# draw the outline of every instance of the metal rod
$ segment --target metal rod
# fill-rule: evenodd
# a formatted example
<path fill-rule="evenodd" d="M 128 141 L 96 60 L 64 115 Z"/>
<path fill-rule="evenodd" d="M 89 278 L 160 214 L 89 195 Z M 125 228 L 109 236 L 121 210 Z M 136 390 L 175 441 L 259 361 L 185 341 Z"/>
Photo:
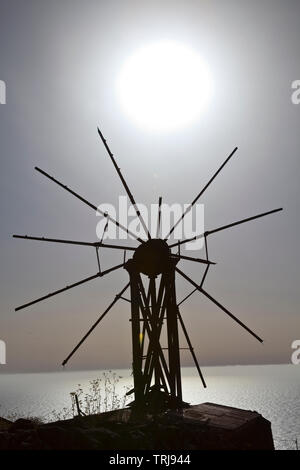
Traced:
<path fill-rule="evenodd" d="M 152 360 L 152 356 L 154 355 L 152 336 L 147 335 L 149 336 L 149 343 L 148 345 L 146 359 L 144 367 L 145 388 L 147 389 L 150 387 L 153 371 L 154 364 Z M 150 288 L 148 288 L 148 295 L 146 296 L 145 292 L 142 293 L 143 297 L 144 304 L 146 305 L 146 314 L 142 320 L 144 323 L 144 332 L 146 329 L 146 322 L 151 321 L 150 308 L 151 308 L 150 303 Z M 159 304 L 161 304 L 164 291 L 164 278 L 162 275 L 159 289 L 158 300 Z M 159 336 L 160 334 L 163 323 L 164 322 L 160 321 L 159 328 Z M 149 318 L 147 318 L 147 312 Z M 162 309 L 164 311 L 163 306 Z M 163 312 L 161 315 L 163 316 Z M 165 368 L 165 363 L 164 366 Z"/>
<path fill-rule="evenodd" d="M 107 221 L 104 228 L 102 236 L 100 243 L 103 243 L 104 236 L 108 228 L 109 219 L 108 221 L 107 219 Z M 107 212 L 106 213 L 107 215 Z"/>
<path fill-rule="evenodd" d="M 123 245 L 114 245 L 105 243 L 101 243 L 97 242 L 94 244 L 99 247 L 115 249 L 125 250 L 134 251 L 136 250 L 136 248 Z"/>
<path fill-rule="evenodd" d="M 120 291 L 120 293 L 115 296 L 115 298 L 100 317 L 97 320 L 88 331 L 75 347 L 63 362 L 62 365 L 64 366 L 79 348 L 87 338 L 101 321 L 104 318 L 114 305 L 122 296 L 127 289 L 131 283 L 127 283 L 125 287 Z"/>
<path fill-rule="evenodd" d="M 195 282 L 179 269 L 177 268 L 176 267 L 176 271 L 184 278 L 189 282 L 198 290 L 211 300 L 214 303 L 229 316 L 234 320 L 247 331 L 260 342 L 262 343 L 264 341 L 249 328 L 235 316 L 216 300 L 202 288 L 199 287 Z"/>
<path fill-rule="evenodd" d="M 199 289 L 195 288 L 187 295 L 177 304 L 178 307 L 184 302 Z M 210 265 L 207 265 L 200 284 L 199 287 L 201 288 L 208 273 L 208 272 Z M 207 238 L 205 235 L 204 240 L 205 238 L 205 244 L 206 258 L 208 261 L 208 249 L 207 242 Z"/>
<path fill-rule="evenodd" d="M 13 238 L 32 240 L 51 242 L 56 243 L 69 244 L 86 246 L 99 247 L 117 249 L 135 251 L 136 248 L 123 245 L 116 245 L 108 244 L 100 242 L 85 242 L 69 240 L 61 239 L 55 239 L 43 237 L 37 237 L 25 235 L 15 235 L 14 233 Z"/>
<path fill-rule="evenodd" d="M 209 264 L 206 268 L 203 276 L 202 279 L 200 286 L 202 288 L 203 285 L 206 277 L 208 273 L 209 267 L 210 267 Z M 204 237 L 205 245 L 206 259 L 208 259 L 209 255 L 208 256 L 208 251 L 207 236 Z"/>
<path fill-rule="evenodd" d="M 222 305 L 209 294 L 202 288 L 201 287 L 201 292 L 207 297 L 228 315 L 233 319 L 241 326 L 247 331 L 260 342 L 263 343 L 263 340 L 257 335 L 249 328 L 235 316 L 230 312 Z"/>
<path fill-rule="evenodd" d="M 132 237 L 142 243 L 145 241 L 138 237 L 132 232 L 110 216 L 110 215 L 104 212 L 72 190 L 44 171 L 37 167 L 35 167 L 36 170 L 48 178 L 53 181 L 80 200 L 96 211 L 105 217 L 113 223 L 118 227 L 125 231 L 127 233 Z"/>
<path fill-rule="evenodd" d="M 208 230 L 207 235 L 211 235 L 212 234 L 226 229 L 255 219 L 271 214 L 281 211 L 284 208 L 279 208 L 263 213 L 259 214 L 255 216 L 249 217 L 236 222 L 225 225 L 209 231 Z"/>
<path fill-rule="evenodd" d="M 169 245 L 169 249 L 175 246 L 187 243 L 212 234 L 222 230 L 250 221 L 261 217 L 281 211 L 284 208 L 279 208 L 263 213 L 259 214 L 255 216 L 249 217 L 230 224 L 225 225 L 209 231 L 204 232 L 191 238 L 182 240 L 171 245 Z"/>
<path fill-rule="evenodd" d="M 178 307 L 184 303 L 190 296 L 198 290 L 196 287 L 194 290 L 193 290 L 182 299 L 177 305 L 177 307 Z"/>
<path fill-rule="evenodd" d="M 187 342 L 192 356 L 194 361 L 201 380 L 204 387 L 205 388 L 206 388 L 206 384 L 196 356 L 194 352 L 194 350 L 184 323 L 181 315 L 178 309 L 177 315 Z"/>
<path fill-rule="evenodd" d="M 78 286 L 82 284 L 90 281 L 98 277 L 101 277 L 119 268 L 124 266 L 123 263 L 122 263 L 107 270 L 84 279 L 73 284 L 65 287 L 56 291 L 50 293 L 42 297 L 15 308 L 15 311 L 17 311 L 32 305 L 48 298 L 65 291 Z"/>
<path fill-rule="evenodd" d="M 235 148 L 223 163 L 212 177 L 200 192 L 185 211 L 182 215 L 173 226 L 166 237 L 165 240 L 167 240 L 170 236 L 176 227 L 183 219 L 186 215 L 188 213 L 203 194 L 215 178 L 234 154 L 237 151 L 238 147 L 235 147 Z"/>
<path fill-rule="evenodd" d="M 115 168 L 119 176 L 125 190 L 132 204 L 133 205 L 137 215 L 144 229 L 144 230 L 148 237 L 148 239 L 152 239 L 150 233 L 148 229 L 138 208 L 134 198 L 122 174 L 120 169 L 117 164 L 111 151 L 108 145 L 106 140 L 101 132 L 99 128 L 98 129 L 98 133 Z"/>
<path fill-rule="evenodd" d="M 157 228 L 156 237 L 159 238 L 160 234 L 161 217 L 161 209 L 162 201 L 162 197 L 159 197 L 158 208 L 158 217 Z"/>
<path fill-rule="evenodd" d="M 177 307 L 175 285 L 175 269 L 173 268 L 166 273 L 166 302 L 167 306 L 166 310 L 167 322 L 167 336 L 168 348 L 169 368 L 171 381 L 170 382 L 170 391 L 172 396 L 182 400 L 182 390 L 181 377 L 179 343 L 177 313 Z"/>
<path fill-rule="evenodd" d="M 96 253 L 98 265 L 99 273 L 101 273 L 100 259 L 99 256 L 99 247 L 96 247 Z"/>
<path fill-rule="evenodd" d="M 150 295 L 152 308 L 151 307 L 152 313 L 151 320 L 152 332 L 152 336 L 154 339 L 154 343 L 155 345 L 159 343 L 159 327 L 158 322 L 159 314 L 159 310 L 157 302 L 156 284 L 155 277 L 150 277 L 149 286 Z M 154 369 L 155 381 L 155 385 L 159 387 L 160 381 L 159 358 L 159 353 L 157 348 L 155 347 L 153 351 L 154 353 L 153 358 L 155 370 Z"/>
<path fill-rule="evenodd" d="M 141 406 L 143 401 L 144 380 L 142 368 L 142 351 L 140 339 L 140 321 L 139 323 L 140 315 L 140 303 L 139 280 L 139 274 L 132 270 L 130 273 L 130 287 L 131 307 L 132 347 L 132 363 L 133 375 L 135 394 L 135 402 L 137 406 Z"/>
<path fill-rule="evenodd" d="M 144 324 L 148 335 L 149 341 L 148 347 L 147 358 L 144 369 L 145 385 L 147 388 L 147 376 L 148 380 L 149 387 L 150 385 L 153 371 L 150 366 L 150 360 L 151 354 L 156 347 L 159 351 L 160 360 L 164 371 L 168 381 L 170 384 L 170 376 L 165 358 L 161 349 L 160 342 L 156 343 L 156 341 L 152 334 L 152 330 L 150 327 L 151 323 L 151 318 L 149 302 L 150 298 L 150 289 L 147 297 L 145 291 L 141 277 L 139 275 L 139 285 L 141 296 L 140 301 L 144 303 L 145 308 L 141 310 L 144 320 Z M 158 298 L 161 299 L 165 288 L 165 282 L 162 277 L 159 291 Z M 161 319 L 159 325 L 158 337 L 159 339 L 162 326 L 162 321 Z M 164 309 L 162 309 L 161 316 L 164 317 Z M 147 321 L 147 314 L 149 319 L 150 321 Z"/>
<path fill-rule="evenodd" d="M 106 224 L 105 225 L 101 239 L 100 244 L 99 246 L 96 246 L 96 252 L 98 264 L 99 272 L 101 272 L 100 262 L 99 253 L 99 249 L 101 245 L 103 242 L 104 237 L 106 230 L 107 232 L 108 226 L 109 221 L 107 220 Z M 124 262 L 125 264 L 125 259 Z"/>
<path fill-rule="evenodd" d="M 95 247 L 95 243 L 91 242 L 74 241 L 72 240 L 55 239 L 42 237 L 37 237 L 25 235 L 18 235 L 14 234 L 13 237 L 14 238 L 32 240 L 43 241 L 57 243 L 69 244 L 87 246 L 91 246 Z"/>
<path fill-rule="evenodd" d="M 199 258 L 195 258 L 187 256 L 182 255 L 172 254 L 171 256 L 172 258 L 186 260 L 201 263 L 209 265 L 211 264 L 215 265 L 217 263 L 208 260 Z"/>

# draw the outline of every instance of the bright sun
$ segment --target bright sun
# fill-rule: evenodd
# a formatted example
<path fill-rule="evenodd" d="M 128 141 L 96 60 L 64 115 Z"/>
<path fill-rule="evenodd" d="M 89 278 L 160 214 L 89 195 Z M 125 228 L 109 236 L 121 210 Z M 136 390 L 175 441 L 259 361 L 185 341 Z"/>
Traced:
<path fill-rule="evenodd" d="M 212 81 L 209 69 L 195 51 L 179 43 L 171 41 L 165 41 L 146 45 L 135 52 L 125 63 L 122 69 L 117 82 L 117 90 L 123 108 L 127 115 L 134 120 L 137 125 L 152 131 L 172 131 L 190 124 L 198 118 L 208 103 L 212 92 Z"/>

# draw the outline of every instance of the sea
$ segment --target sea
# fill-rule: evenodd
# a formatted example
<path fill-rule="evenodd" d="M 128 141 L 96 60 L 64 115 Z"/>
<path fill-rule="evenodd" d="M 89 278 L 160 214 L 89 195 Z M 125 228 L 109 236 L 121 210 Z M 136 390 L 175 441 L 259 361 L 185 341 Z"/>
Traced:
<path fill-rule="evenodd" d="M 271 422 L 276 450 L 295 450 L 300 447 L 300 365 L 237 365 L 235 366 L 220 366 L 202 368 L 208 388 L 203 388 L 196 369 L 191 367 L 182 368 L 183 397 L 185 401 L 194 404 L 210 402 L 259 412 Z M 101 379 L 100 386 L 104 386 L 104 373 L 107 378 L 116 377 L 112 380 L 116 387 L 116 393 L 121 403 L 126 392 L 133 384 L 131 370 L 121 370 L 105 371 L 101 370 L 67 371 L 44 373 L 5 373 L 0 371 L 0 416 L 15 419 L 21 417 L 37 417 L 46 421 L 54 420 L 56 415 L 71 409 L 71 393 L 79 388 L 83 389 L 82 396 L 90 393 L 91 381 Z"/>

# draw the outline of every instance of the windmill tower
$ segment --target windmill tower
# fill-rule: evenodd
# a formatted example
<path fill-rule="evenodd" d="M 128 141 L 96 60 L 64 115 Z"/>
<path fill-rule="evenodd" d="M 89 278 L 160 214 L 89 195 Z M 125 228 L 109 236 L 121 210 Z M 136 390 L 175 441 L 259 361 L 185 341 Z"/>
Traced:
<path fill-rule="evenodd" d="M 131 192 L 101 131 L 98 128 L 99 135 L 145 232 L 145 239 L 140 238 L 107 213 L 103 211 L 47 173 L 39 168 L 35 169 L 107 219 L 106 230 L 108 222 L 114 224 L 138 242 L 137 248 L 123 245 L 103 243 L 103 238 L 96 242 L 88 242 L 21 235 L 12 235 L 16 238 L 93 247 L 96 251 L 99 270 L 96 274 L 29 302 L 14 309 L 19 310 L 90 281 L 104 276 L 123 267 L 128 273 L 129 281 L 117 295 L 104 312 L 91 327 L 63 362 L 64 366 L 117 302 L 121 299 L 130 303 L 131 311 L 132 349 L 132 363 L 134 386 L 128 394 L 134 394 L 134 399 L 129 406 L 139 410 L 158 410 L 183 407 L 187 405 L 183 400 L 180 361 L 180 349 L 189 349 L 204 387 L 206 385 L 180 311 L 179 306 L 196 291 L 200 292 L 261 343 L 262 339 L 204 289 L 203 285 L 209 269 L 213 263 L 208 256 L 208 239 L 211 235 L 238 225 L 283 210 L 281 208 L 262 213 L 198 234 L 191 238 L 183 239 L 175 243 L 168 244 L 169 237 L 200 198 L 223 168 L 236 152 L 235 148 L 176 222 L 164 238 L 160 237 L 161 207 L 161 197 L 158 206 L 158 220 L 156 238 L 152 238 Z M 98 254 L 99 248 L 125 251 L 123 262 L 102 272 Z M 204 238 L 205 259 L 185 256 L 180 253 L 180 246 L 200 238 Z M 200 284 L 194 281 L 177 266 L 183 260 L 206 265 Z M 176 296 L 176 287 L 175 278 L 176 274 L 185 279 L 194 289 L 178 303 Z M 186 340 L 187 348 L 181 348 L 179 342 L 179 329 L 181 329 Z M 126 251 L 134 252 L 132 258 L 126 261 Z M 163 330 L 168 341 L 165 347 L 163 340 Z M 124 297 L 125 292 L 130 289 L 130 299 Z M 177 254 L 171 251 L 177 249 Z"/>

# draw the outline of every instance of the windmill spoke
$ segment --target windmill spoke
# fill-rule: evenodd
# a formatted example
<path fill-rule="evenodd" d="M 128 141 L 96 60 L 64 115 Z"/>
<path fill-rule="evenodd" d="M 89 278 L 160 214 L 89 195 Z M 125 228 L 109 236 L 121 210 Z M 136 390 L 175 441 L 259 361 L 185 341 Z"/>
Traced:
<path fill-rule="evenodd" d="M 158 208 L 158 215 L 157 228 L 156 237 L 159 238 L 160 233 L 161 217 L 161 209 L 162 201 L 162 197 L 159 197 Z"/>
<path fill-rule="evenodd" d="M 107 314 L 115 304 L 122 296 L 128 288 L 130 284 L 131 283 L 127 283 L 125 287 L 116 295 L 114 299 L 104 312 L 97 320 L 88 331 L 75 347 L 63 362 L 62 365 L 65 366 L 70 359 L 79 348 L 92 332 Z"/>
<path fill-rule="evenodd" d="M 187 256 L 172 254 L 172 258 L 180 259 L 185 260 L 201 263 L 208 265 L 212 265 L 211 264 L 215 265 L 217 263 L 207 260 L 208 259 L 195 258 Z"/>
<path fill-rule="evenodd" d="M 40 298 L 34 300 L 16 308 L 15 311 L 17 311 L 25 308 L 41 301 L 65 291 L 73 288 L 97 278 L 98 277 L 102 277 L 107 274 L 124 266 L 123 263 L 118 265 L 89 277 L 79 281 L 71 285 L 69 285 L 63 288 L 56 291 L 50 293 Z"/>
<path fill-rule="evenodd" d="M 278 208 L 273 210 L 240 220 L 223 226 L 217 228 L 212 230 L 210 230 L 195 236 L 191 238 L 182 240 L 171 245 L 169 245 L 169 249 L 170 248 L 196 240 L 201 238 L 226 229 L 258 218 L 264 217 L 264 216 L 278 212 L 282 210 L 282 208 Z"/>
<path fill-rule="evenodd" d="M 196 288 L 194 289 L 181 300 L 177 305 L 178 308 L 181 305 L 189 298 L 197 291 L 199 290 Z"/>
<path fill-rule="evenodd" d="M 144 230 L 148 237 L 148 239 L 152 239 L 150 233 L 148 229 L 138 208 L 134 198 L 122 174 L 120 169 L 117 164 L 111 151 L 104 137 L 99 128 L 98 129 L 98 133 L 112 162 L 117 172 L 125 190 L 131 202 L 140 221 L 142 225 Z"/>
<path fill-rule="evenodd" d="M 259 214 L 255 216 L 249 217 L 233 223 L 225 225 L 209 231 L 208 230 L 207 235 L 211 235 L 212 234 L 240 224 L 245 223 L 252 220 L 263 217 L 267 215 L 272 214 L 278 212 L 282 210 L 282 208 L 278 208 L 264 213 Z"/>
<path fill-rule="evenodd" d="M 202 279 L 200 286 L 201 287 L 203 286 L 205 279 L 208 273 L 209 267 L 210 267 L 209 264 L 206 268 L 203 276 Z M 205 236 L 204 238 L 205 244 L 205 248 L 206 258 L 208 261 L 208 251 L 207 236 Z"/>
<path fill-rule="evenodd" d="M 187 295 L 177 304 L 178 307 L 184 302 L 199 289 L 195 288 Z M 210 265 L 207 265 L 200 284 L 199 286 L 200 288 L 203 286 L 206 276 L 207 276 Z M 207 238 L 205 235 L 205 244 L 206 258 L 208 261 L 208 249 L 207 242 Z"/>
<path fill-rule="evenodd" d="M 101 243 L 97 242 L 96 241 L 95 246 L 104 248 L 117 249 L 124 250 L 135 251 L 136 249 L 136 248 L 123 245 L 114 245 L 105 243 Z"/>
<path fill-rule="evenodd" d="M 204 387 L 205 388 L 206 388 L 206 384 L 201 370 L 196 356 L 194 352 L 194 350 L 187 331 L 185 326 L 181 315 L 178 309 L 177 313 L 181 326 L 187 342 L 196 367 L 203 385 Z"/>
<path fill-rule="evenodd" d="M 249 328 L 235 316 L 230 312 L 221 304 L 216 300 L 202 288 L 199 287 L 193 280 L 180 270 L 180 269 L 176 268 L 176 271 L 184 278 L 193 285 L 196 289 L 202 293 L 214 303 L 229 316 L 234 320 L 247 331 L 260 342 L 262 343 L 264 341 L 257 335 Z"/>
<path fill-rule="evenodd" d="M 15 235 L 14 233 L 13 238 L 42 241 L 57 243 L 68 244 L 87 246 L 97 247 L 112 248 L 112 249 L 129 250 L 135 251 L 134 247 L 125 246 L 121 245 L 117 245 L 107 244 L 99 242 L 86 242 L 69 240 L 61 239 L 55 239 L 43 237 L 36 237 L 25 235 Z"/>
<path fill-rule="evenodd" d="M 222 305 L 209 294 L 202 288 L 201 287 L 201 292 L 214 303 L 222 310 L 234 320 L 247 331 L 260 342 L 262 343 L 264 341 L 257 335 L 248 327 L 235 316 L 230 312 Z"/>
<path fill-rule="evenodd" d="M 35 167 L 36 170 L 51 180 L 70 193 L 100 214 L 108 220 L 109 220 L 132 237 L 137 240 L 141 243 L 145 242 L 126 227 L 121 224 L 110 216 L 108 213 L 104 212 L 72 190 L 67 186 L 63 184 L 53 177 L 44 171 L 37 167 Z"/>
<path fill-rule="evenodd" d="M 43 237 L 37 237 L 25 235 L 18 235 L 14 234 L 13 237 L 14 238 L 29 240 L 42 241 L 57 243 L 69 244 L 85 246 L 91 246 L 95 247 L 95 243 L 90 242 L 86 242 L 69 240 L 59 239 L 55 239 Z"/>
<path fill-rule="evenodd" d="M 165 240 L 167 240 L 170 236 L 178 224 L 183 220 L 186 215 L 192 208 L 199 199 L 203 194 L 215 178 L 234 154 L 237 150 L 238 148 L 236 147 L 227 158 L 212 177 L 200 192 L 185 211 L 182 215 L 173 226 L 166 237 Z"/>

